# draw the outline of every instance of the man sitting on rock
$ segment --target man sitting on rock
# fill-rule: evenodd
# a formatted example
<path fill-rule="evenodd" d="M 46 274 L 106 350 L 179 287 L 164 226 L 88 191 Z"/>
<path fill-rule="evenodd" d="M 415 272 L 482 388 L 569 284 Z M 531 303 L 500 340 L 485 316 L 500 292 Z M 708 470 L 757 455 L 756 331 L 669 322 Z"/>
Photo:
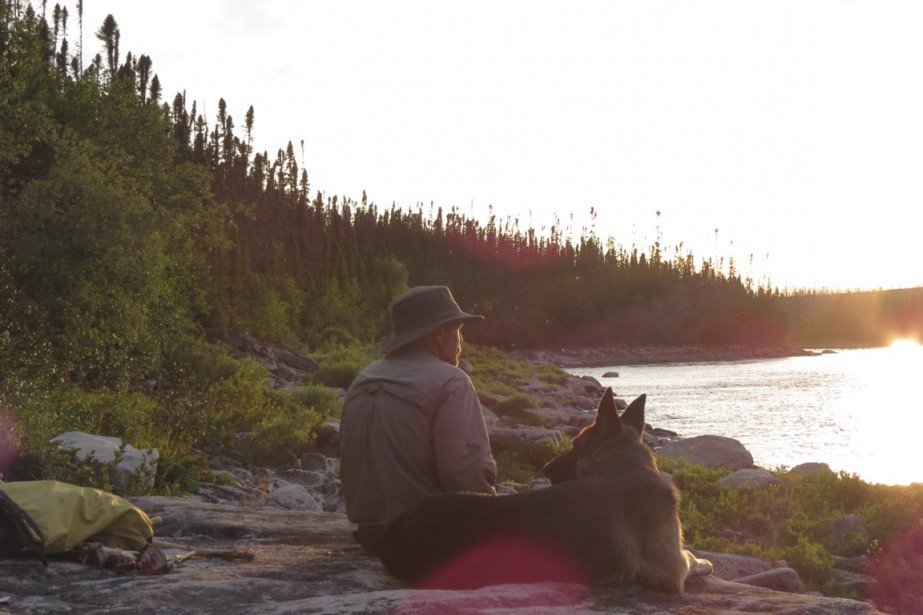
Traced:
<path fill-rule="evenodd" d="M 458 365 L 462 342 L 461 328 L 466 321 L 484 319 L 461 310 L 446 286 L 420 286 L 410 290 L 396 300 L 391 309 L 392 333 L 381 346 L 384 358 L 367 366 L 352 383 L 345 398 L 340 431 L 341 477 L 348 518 L 361 526 L 384 521 L 399 514 L 418 501 L 433 493 L 448 491 L 495 493 L 496 465 L 492 456 L 479 401 L 471 381 Z"/>

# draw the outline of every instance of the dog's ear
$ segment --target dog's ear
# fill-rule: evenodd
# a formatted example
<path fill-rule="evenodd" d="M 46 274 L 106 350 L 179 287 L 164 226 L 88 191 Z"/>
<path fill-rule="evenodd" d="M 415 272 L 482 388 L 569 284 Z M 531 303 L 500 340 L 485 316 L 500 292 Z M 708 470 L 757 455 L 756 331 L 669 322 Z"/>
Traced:
<path fill-rule="evenodd" d="M 621 431 L 622 425 L 614 401 L 613 392 L 610 386 L 604 393 L 599 403 L 595 425 L 605 429 L 610 429 L 617 432 Z"/>
<path fill-rule="evenodd" d="M 621 420 L 622 424 L 632 428 L 637 432 L 639 436 L 642 434 L 645 424 L 645 412 L 646 394 L 642 394 L 633 401 L 631 403 L 622 415 Z"/>

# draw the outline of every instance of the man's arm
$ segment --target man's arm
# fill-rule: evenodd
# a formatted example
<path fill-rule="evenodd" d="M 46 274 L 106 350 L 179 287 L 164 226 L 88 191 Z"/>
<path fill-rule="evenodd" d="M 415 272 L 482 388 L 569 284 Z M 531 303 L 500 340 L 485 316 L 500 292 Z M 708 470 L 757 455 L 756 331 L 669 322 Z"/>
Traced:
<path fill-rule="evenodd" d="M 466 377 L 460 377 L 447 384 L 448 390 L 446 397 L 436 413 L 434 424 L 434 441 L 438 474 L 443 487 L 447 491 L 495 493 L 496 475 L 496 464 L 491 455 L 489 442 L 480 404 L 471 381 Z"/>

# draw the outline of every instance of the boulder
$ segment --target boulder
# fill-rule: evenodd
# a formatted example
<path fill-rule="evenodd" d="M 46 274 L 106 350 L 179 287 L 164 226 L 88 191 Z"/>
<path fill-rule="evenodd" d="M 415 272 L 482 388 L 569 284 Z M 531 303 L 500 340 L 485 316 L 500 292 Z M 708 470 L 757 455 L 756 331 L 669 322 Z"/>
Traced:
<path fill-rule="evenodd" d="M 196 485 L 199 496 L 205 501 L 215 503 L 226 503 L 239 504 L 248 501 L 257 495 L 257 491 L 238 486 L 218 484 L 206 482 L 201 482 Z"/>
<path fill-rule="evenodd" d="M 113 464 L 118 456 L 118 462 L 113 469 L 113 480 L 116 491 L 122 491 L 135 480 L 148 487 L 153 487 L 159 455 L 158 449 L 139 449 L 124 443 L 120 438 L 95 435 L 82 432 L 67 432 L 54 437 L 51 441 L 63 449 L 73 451 L 73 460 L 77 463 Z"/>
<path fill-rule="evenodd" d="M 856 514 L 844 514 L 838 518 L 825 528 L 824 535 L 824 544 L 834 550 L 844 550 L 848 551 L 856 546 L 861 542 L 868 538 L 869 532 L 865 523 Z"/>
<path fill-rule="evenodd" d="M 526 408 L 523 412 L 544 420 L 555 423 L 569 423 L 571 419 L 579 414 L 579 411 L 568 410 L 559 405 L 554 406 L 546 406 L 538 408 Z"/>
<path fill-rule="evenodd" d="M 794 569 L 788 568 L 776 568 L 768 571 L 755 574 L 735 579 L 734 582 L 766 588 L 782 592 L 786 592 L 800 594 L 805 594 L 807 591 L 799 575 Z"/>
<path fill-rule="evenodd" d="M 283 349 L 272 349 L 277 361 L 285 364 L 301 372 L 314 372 L 318 370 L 319 366 L 316 360 L 300 354 Z"/>
<path fill-rule="evenodd" d="M 314 470 L 288 469 L 280 473 L 286 480 L 292 483 L 298 484 L 306 488 L 313 488 L 318 487 L 324 484 L 326 480 L 326 473 Z"/>
<path fill-rule="evenodd" d="M 0 588 L 10 602 L 0 607 L 20 615 L 114 613 L 168 613 L 175 615 L 246 613 L 502 613 L 506 615 L 594 613 L 645 615 L 661 614 L 690 615 L 706 613 L 811 613 L 815 615 L 861 615 L 878 612 L 871 605 L 856 601 L 777 592 L 707 576 L 687 581 L 685 594 L 676 596 L 631 587 L 589 586 L 559 583 L 506 585 L 459 591 L 416 589 L 389 576 L 377 558 L 365 554 L 350 535 L 355 528 L 342 514 L 305 512 L 269 507 L 209 504 L 192 498 L 147 497 L 132 500 L 150 515 L 164 518 L 156 536 L 161 539 L 202 548 L 229 549 L 254 544 L 254 560 L 192 559 L 168 574 L 156 576 L 117 573 L 64 560 L 50 560 L 47 568 L 35 559 L 0 559 Z"/>
<path fill-rule="evenodd" d="M 833 473 L 828 464 L 821 462 L 808 462 L 797 465 L 790 470 L 790 473 L 794 474 L 813 475 L 831 473 Z"/>
<path fill-rule="evenodd" d="M 602 378 L 617 378 L 619 377 L 619 373 L 615 371 L 606 371 L 602 376 Z"/>
<path fill-rule="evenodd" d="M 720 486 L 730 489 L 761 488 L 780 485 L 783 483 L 767 470 L 759 468 L 753 469 L 744 469 L 738 470 L 729 475 L 722 478 L 717 481 Z"/>
<path fill-rule="evenodd" d="M 693 554 L 701 558 L 711 561 L 713 568 L 713 574 L 719 578 L 727 580 L 733 580 L 767 572 L 773 568 L 769 562 L 752 557 L 734 554 L 713 552 L 698 550 L 692 550 Z"/>
<path fill-rule="evenodd" d="M 319 453 L 304 453 L 301 459 L 301 470 L 320 472 L 326 472 L 327 466 L 326 457 Z"/>
<path fill-rule="evenodd" d="M 646 430 L 656 436 L 663 438 L 675 438 L 679 435 L 677 432 L 667 429 L 655 427 L 646 424 Z"/>
<path fill-rule="evenodd" d="M 488 435 L 492 447 L 499 449 L 521 442 L 538 442 L 543 440 L 547 440 L 556 443 L 560 442 L 562 436 L 560 432 L 556 430 L 537 428 L 529 428 L 522 427 L 518 428 L 488 428 Z"/>
<path fill-rule="evenodd" d="M 596 412 L 587 412 L 579 411 L 571 415 L 568 424 L 577 428 L 581 428 L 591 424 L 595 421 L 596 416 Z"/>
<path fill-rule="evenodd" d="M 835 592 L 843 594 L 846 593 L 869 597 L 874 597 L 878 596 L 880 588 L 879 581 L 874 577 L 864 574 L 838 569 L 832 570 L 832 585 Z"/>
<path fill-rule="evenodd" d="M 834 555 L 831 556 L 834 568 L 862 574 L 866 573 L 869 569 L 872 561 L 868 555 L 863 554 L 853 557 L 845 557 Z"/>
<path fill-rule="evenodd" d="M 720 468 L 734 470 L 751 467 L 753 463 L 753 457 L 740 442 L 731 438 L 713 435 L 703 435 L 674 441 L 665 445 L 658 451 L 659 455 L 669 458 L 685 458 L 691 463 L 713 468 Z"/>
<path fill-rule="evenodd" d="M 488 426 L 499 426 L 501 421 L 500 417 L 492 411 L 487 408 L 482 406 L 482 414 L 484 418 L 485 424 Z"/>
<path fill-rule="evenodd" d="M 271 492 L 267 498 L 268 503 L 288 510 L 309 511 L 322 511 L 322 506 L 318 502 L 302 485 L 296 484 L 288 484 L 278 488 Z"/>

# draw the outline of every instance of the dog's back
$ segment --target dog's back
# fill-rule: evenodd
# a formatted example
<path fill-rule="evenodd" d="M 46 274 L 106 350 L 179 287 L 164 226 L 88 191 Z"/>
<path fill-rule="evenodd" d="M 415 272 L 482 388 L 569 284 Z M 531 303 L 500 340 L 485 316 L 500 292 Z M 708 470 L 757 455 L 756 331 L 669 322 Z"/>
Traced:
<path fill-rule="evenodd" d="M 577 437 L 573 450 L 550 463 L 546 471 L 556 484 L 548 488 L 527 493 L 502 497 L 447 493 L 430 497 L 384 525 L 376 543 L 376 552 L 393 575 L 418 584 L 466 587 L 517 581 L 566 580 L 613 583 L 635 583 L 663 591 L 681 592 L 688 567 L 682 549 L 676 489 L 659 475 L 652 453 L 642 443 L 644 396 L 636 400 L 621 419 L 617 416 L 610 389 L 601 402 L 596 422 Z M 454 577 L 437 574 L 473 557 L 470 564 Z"/>

